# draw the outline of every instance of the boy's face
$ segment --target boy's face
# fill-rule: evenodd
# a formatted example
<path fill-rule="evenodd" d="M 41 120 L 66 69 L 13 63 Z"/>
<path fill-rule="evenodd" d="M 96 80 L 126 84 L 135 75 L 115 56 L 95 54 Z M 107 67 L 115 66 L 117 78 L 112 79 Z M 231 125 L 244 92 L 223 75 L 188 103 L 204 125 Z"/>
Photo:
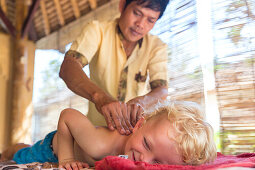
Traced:
<path fill-rule="evenodd" d="M 179 154 L 177 150 L 178 146 L 174 139 L 176 135 L 175 131 L 171 124 L 167 118 L 166 114 L 164 114 L 152 119 L 147 122 L 141 127 L 134 132 L 127 141 L 125 148 L 125 155 L 128 155 L 128 158 L 134 161 L 142 161 L 147 162 L 152 164 L 156 163 L 161 164 L 183 164 L 182 158 L 180 152 Z"/>
<path fill-rule="evenodd" d="M 132 1 L 126 8 L 122 10 L 119 22 L 119 26 L 123 35 L 125 39 L 126 40 L 130 42 L 135 42 L 142 38 L 143 37 L 152 29 L 160 14 L 160 12 L 147 8 L 142 7 L 144 6 L 139 5 L 138 6 L 136 1 Z"/>

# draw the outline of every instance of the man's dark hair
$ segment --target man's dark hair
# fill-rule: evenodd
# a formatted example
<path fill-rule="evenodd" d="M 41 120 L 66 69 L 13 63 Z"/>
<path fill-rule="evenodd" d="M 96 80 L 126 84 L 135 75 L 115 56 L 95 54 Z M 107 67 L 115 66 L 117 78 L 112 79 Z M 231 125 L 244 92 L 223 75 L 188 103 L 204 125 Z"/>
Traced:
<path fill-rule="evenodd" d="M 158 19 L 161 18 L 161 17 L 163 14 L 165 10 L 167 5 L 169 2 L 169 0 L 126 0 L 126 3 L 124 9 L 128 6 L 131 2 L 136 1 L 137 4 L 140 5 L 141 5 L 146 8 L 149 8 L 155 11 L 160 11 L 160 14 Z"/>

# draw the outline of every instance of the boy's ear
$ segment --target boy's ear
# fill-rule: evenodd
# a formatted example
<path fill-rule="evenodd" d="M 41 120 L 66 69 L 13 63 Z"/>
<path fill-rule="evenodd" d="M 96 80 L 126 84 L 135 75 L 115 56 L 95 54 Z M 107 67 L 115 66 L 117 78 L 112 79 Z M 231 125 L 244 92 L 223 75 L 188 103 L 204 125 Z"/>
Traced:
<path fill-rule="evenodd" d="M 135 126 L 133 130 L 133 133 L 141 127 L 142 127 L 143 124 L 145 120 L 145 118 L 143 117 L 139 119 Z"/>
<path fill-rule="evenodd" d="M 124 10 L 125 4 L 126 4 L 126 0 L 120 0 L 119 5 L 119 9 L 121 14 Z"/>

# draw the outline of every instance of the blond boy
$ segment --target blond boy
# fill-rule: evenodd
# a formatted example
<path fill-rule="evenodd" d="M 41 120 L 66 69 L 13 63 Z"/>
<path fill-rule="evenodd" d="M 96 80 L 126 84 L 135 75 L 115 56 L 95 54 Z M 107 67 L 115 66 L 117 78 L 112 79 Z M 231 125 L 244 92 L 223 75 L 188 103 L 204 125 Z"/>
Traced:
<path fill-rule="evenodd" d="M 109 155 L 128 155 L 128 159 L 135 161 L 144 161 L 152 164 L 156 163 L 161 164 L 192 165 L 197 165 L 212 161 L 216 158 L 216 149 L 213 137 L 213 131 L 211 126 L 203 120 L 203 115 L 200 109 L 195 103 L 189 102 L 169 102 L 166 104 L 160 104 L 160 107 L 156 108 L 137 123 L 131 135 L 127 136 L 119 134 L 117 130 L 111 131 L 104 127 L 95 127 L 83 114 L 76 110 L 72 109 L 67 109 L 63 110 L 59 119 L 57 132 L 52 134 L 52 150 L 56 159 L 59 163 L 59 167 L 69 169 L 80 169 L 84 167 L 88 167 L 87 163 L 92 167 L 95 161 L 99 160 Z M 22 154 L 22 150 L 18 151 L 14 156 L 14 160 L 21 163 L 30 163 L 21 156 L 33 150 L 29 147 L 23 149 L 24 154 Z M 46 160 L 41 161 L 43 162 L 53 160 L 51 157 Z M 38 161 L 36 156 L 31 161 Z M 37 155 L 37 153 L 32 154 Z"/>

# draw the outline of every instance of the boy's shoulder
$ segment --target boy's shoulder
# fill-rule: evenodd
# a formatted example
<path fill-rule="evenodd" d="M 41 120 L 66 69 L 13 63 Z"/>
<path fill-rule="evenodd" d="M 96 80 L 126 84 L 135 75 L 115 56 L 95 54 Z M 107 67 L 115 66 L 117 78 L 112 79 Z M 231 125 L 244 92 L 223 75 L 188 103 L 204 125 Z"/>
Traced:
<path fill-rule="evenodd" d="M 92 146 L 90 146 L 94 151 L 93 155 L 90 155 L 93 159 L 98 160 L 100 160 L 106 156 L 111 155 L 116 155 L 115 150 L 116 152 L 118 145 L 119 147 L 119 140 L 121 136 L 118 132 L 117 130 L 112 131 L 110 130 L 106 127 L 96 127 L 96 131 L 98 132 L 93 135 L 97 135 L 97 141 L 94 141 Z"/>
<path fill-rule="evenodd" d="M 114 131 L 110 130 L 106 127 L 97 127 L 100 131 L 101 139 L 102 139 L 100 143 L 100 150 L 104 151 L 103 152 L 103 157 L 108 156 L 108 155 L 117 156 L 123 154 L 122 152 L 125 146 L 125 144 L 127 140 L 130 136 L 122 135 L 115 129 Z"/>
<path fill-rule="evenodd" d="M 115 147 L 122 135 L 121 136 L 117 130 L 111 131 L 113 130 L 110 130 L 106 127 L 100 126 L 102 127 L 96 127 L 98 131 L 99 131 L 101 132 L 97 134 L 100 135 L 101 141 L 101 146 L 106 148 L 101 148 L 103 149 L 107 149 L 105 150 L 109 149 L 109 150 Z"/>

